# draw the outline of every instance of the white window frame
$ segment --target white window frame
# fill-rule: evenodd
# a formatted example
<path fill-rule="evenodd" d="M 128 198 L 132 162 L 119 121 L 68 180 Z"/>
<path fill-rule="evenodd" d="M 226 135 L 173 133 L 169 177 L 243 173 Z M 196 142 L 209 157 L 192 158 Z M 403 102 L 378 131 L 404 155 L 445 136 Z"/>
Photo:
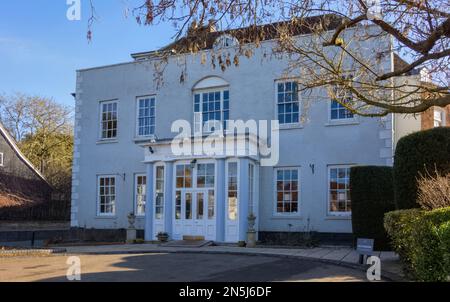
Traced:
<path fill-rule="evenodd" d="M 156 112 L 157 102 L 156 95 L 149 95 L 145 96 L 140 96 L 136 98 L 136 134 L 135 134 L 137 138 L 145 138 L 149 137 L 150 138 L 155 137 L 156 127 Z M 145 100 L 146 99 L 150 99 L 150 103 L 153 98 L 154 102 L 154 114 L 152 117 L 151 113 L 149 117 L 151 119 L 153 117 L 154 122 L 153 126 L 151 123 L 149 126 L 151 131 L 151 127 L 153 127 L 153 133 L 151 133 L 147 135 L 140 135 L 139 132 L 140 128 L 139 121 L 139 114 L 140 108 L 139 104 L 141 100 Z M 149 110 L 151 110 L 152 106 L 150 104 Z"/>
<path fill-rule="evenodd" d="M 134 203 L 135 215 L 138 217 L 145 217 L 145 210 L 143 214 L 142 214 L 138 212 L 138 189 L 137 191 L 138 185 L 138 178 L 141 177 L 145 177 L 146 179 L 146 186 L 148 185 L 147 182 L 147 175 L 144 173 L 137 173 L 139 174 L 135 174 L 134 183 Z M 145 192 L 146 199 L 147 199 L 147 193 Z M 147 200 L 146 200 L 145 201 L 145 205 L 147 204 Z"/>
<path fill-rule="evenodd" d="M 446 124 L 445 115 L 445 111 L 439 108 L 434 108 L 433 111 L 433 127 L 444 127 Z M 440 116 L 440 120 L 437 120 L 436 117 L 436 113 L 438 112 Z M 440 126 L 436 126 L 436 122 L 440 123 Z"/>
<path fill-rule="evenodd" d="M 0 152 L 0 167 L 4 167 L 4 153 L 2 152 Z"/>
<path fill-rule="evenodd" d="M 280 84 L 284 84 L 290 82 L 296 82 L 298 88 L 300 85 L 299 81 L 295 78 L 290 78 L 292 79 L 284 79 L 276 80 L 275 83 L 275 103 L 274 101 L 275 107 L 275 120 L 279 121 L 279 116 L 278 105 L 279 107 L 278 98 L 278 93 L 279 95 L 278 86 Z M 284 123 L 280 123 L 280 128 L 292 128 L 301 127 L 302 123 L 301 121 L 302 109 L 301 104 L 302 106 L 302 102 L 300 89 L 298 89 L 298 94 L 297 99 L 298 97 L 299 113 L 298 111 L 299 118 L 298 122 Z"/>
<path fill-rule="evenodd" d="M 115 100 L 99 101 L 99 132 L 98 137 L 99 135 L 99 140 L 104 141 L 113 141 L 118 139 L 119 131 L 119 102 L 116 98 Z M 116 136 L 114 137 L 108 138 L 104 138 L 103 135 L 103 105 L 108 104 L 113 104 L 115 103 L 117 108 L 116 111 L 116 119 L 117 123 L 116 130 Z"/>
<path fill-rule="evenodd" d="M 350 168 L 354 166 L 353 164 L 344 164 L 340 165 L 328 165 L 327 168 L 327 216 L 332 217 L 345 217 L 350 218 L 352 214 L 352 212 L 339 212 L 331 211 L 331 185 L 330 187 L 331 179 L 331 169 L 346 168 L 350 169 Z"/>
<path fill-rule="evenodd" d="M 299 166 L 287 166 L 285 167 L 280 167 L 274 168 L 273 174 L 274 176 L 273 183 L 273 187 L 274 191 L 273 198 L 274 203 L 273 206 L 273 215 L 276 217 L 296 217 L 301 216 L 301 211 L 302 191 L 300 186 L 301 184 L 301 167 Z M 298 211 L 296 212 L 292 212 L 288 213 L 284 212 L 283 213 L 279 213 L 277 209 L 278 204 L 277 193 L 278 193 L 277 186 L 277 175 L 278 171 L 283 171 L 285 170 L 297 170 L 298 176 L 297 182 L 298 194 L 298 198 L 297 203 Z"/>
<path fill-rule="evenodd" d="M 255 179 L 256 167 L 254 163 L 250 162 L 248 166 L 248 174 L 249 188 L 248 192 L 249 214 L 253 213 L 256 217 L 258 213 L 255 213 Z"/>
<path fill-rule="evenodd" d="M 359 122 L 359 120 L 357 114 L 353 113 L 353 117 L 332 119 L 332 113 L 333 107 L 332 109 L 333 102 L 337 102 L 339 104 L 338 102 L 331 98 L 329 99 L 327 108 L 328 114 L 328 123 L 332 125 L 336 125 L 343 124 L 341 125 L 350 124 L 354 124 Z M 351 94 L 351 98 L 354 99 L 354 94 Z M 335 85 L 333 89 L 337 88 L 335 87 Z M 344 109 L 349 110 L 345 108 L 344 106 Z"/>
<path fill-rule="evenodd" d="M 116 217 L 117 209 L 117 199 L 118 195 L 117 188 L 117 179 L 116 175 L 98 175 L 97 178 L 97 217 Z M 114 198 L 115 196 L 114 203 L 114 208 L 113 206 L 114 211 L 111 213 L 101 213 L 100 196 L 100 179 L 102 178 L 110 178 L 110 179 L 114 178 L 114 192 L 115 190 Z"/>
<path fill-rule="evenodd" d="M 225 211 L 225 215 L 226 221 L 230 221 L 237 222 L 239 221 L 240 209 L 240 172 L 241 166 L 239 161 L 233 159 L 231 160 L 226 161 L 225 174 L 226 179 L 225 182 L 225 194 L 226 198 L 225 207 L 226 205 Z M 236 214 L 236 219 L 233 220 L 229 218 L 229 200 L 228 202 L 229 196 L 229 180 L 230 176 L 229 171 L 229 165 L 232 164 L 236 164 L 237 168 L 236 176 L 237 180 L 237 184 L 236 191 L 237 198 L 236 206 L 237 206 L 236 210 L 237 216 Z"/>
<path fill-rule="evenodd" d="M 211 133 L 211 131 L 205 131 L 204 127 L 203 116 L 203 94 L 206 94 L 220 92 L 221 95 L 220 100 L 220 112 L 221 118 L 220 122 L 221 126 L 221 131 L 226 132 L 227 130 L 224 126 L 225 121 L 230 121 L 231 105 L 231 95 L 230 91 L 229 86 L 219 86 L 217 87 L 205 88 L 193 90 L 192 100 L 192 104 L 194 127 L 194 132 L 198 134 L 201 126 L 201 132 L 206 133 Z M 195 97 L 197 94 L 200 95 L 200 112 L 195 112 Z M 228 99 L 228 109 L 226 110 L 224 108 L 224 99 L 225 101 L 224 95 L 225 91 L 228 91 L 229 98 Z M 225 111 L 229 111 L 228 112 L 228 120 L 225 120 Z"/>
<path fill-rule="evenodd" d="M 153 215 L 155 220 L 164 220 L 165 216 L 166 206 L 166 192 L 165 188 L 166 184 L 166 172 L 167 174 L 166 166 L 163 164 L 157 164 L 159 165 L 155 165 L 154 170 L 154 178 L 153 176 L 154 181 L 152 185 L 153 185 L 153 190 L 155 198 Z M 163 182 L 162 191 L 163 196 L 162 205 L 162 217 L 160 218 L 156 218 L 156 210 L 157 190 L 157 182 L 158 178 L 157 176 L 158 168 L 163 168 L 163 173 L 162 184 Z"/>

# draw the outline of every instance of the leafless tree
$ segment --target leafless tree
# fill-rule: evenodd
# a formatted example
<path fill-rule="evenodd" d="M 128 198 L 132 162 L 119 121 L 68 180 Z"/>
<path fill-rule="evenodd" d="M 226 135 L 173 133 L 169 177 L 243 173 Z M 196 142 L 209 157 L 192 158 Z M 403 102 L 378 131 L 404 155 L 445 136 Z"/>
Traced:
<path fill-rule="evenodd" d="M 228 32 L 238 39 L 240 45 L 234 58 L 220 53 L 211 59 L 211 63 L 225 69 L 232 64 L 239 65 L 239 57 L 252 55 L 252 50 L 245 46 L 257 47 L 275 32 L 279 42 L 272 52 L 286 54 L 290 57 L 289 73 L 297 72 L 303 90 L 310 92 L 319 87 L 327 89 L 329 96 L 353 112 L 365 116 L 383 116 L 389 113 L 419 113 L 433 106 L 445 107 L 450 104 L 449 81 L 450 48 L 450 3 L 446 0 L 308 0 L 302 1 L 286 0 L 137 0 L 130 4 L 132 13 L 139 24 L 154 25 L 161 23 L 172 23 L 175 29 L 175 42 L 156 53 L 162 58 L 175 54 L 184 54 L 200 52 L 209 47 L 208 41 L 214 28 Z M 382 37 L 392 39 L 393 43 L 368 51 L 366 42 Z M 396 69 L 385 69 L 381 63 L 391 58 L 392 51 L 404 57 L 406 61 L 398 60 Z M 426 73 L 427 81 L 405 77 L 420 68 Z M 296 39 L 299 29 L 309 34 L 312 39 Z M 327 15 L 318 22 L 312 16 Z"/>

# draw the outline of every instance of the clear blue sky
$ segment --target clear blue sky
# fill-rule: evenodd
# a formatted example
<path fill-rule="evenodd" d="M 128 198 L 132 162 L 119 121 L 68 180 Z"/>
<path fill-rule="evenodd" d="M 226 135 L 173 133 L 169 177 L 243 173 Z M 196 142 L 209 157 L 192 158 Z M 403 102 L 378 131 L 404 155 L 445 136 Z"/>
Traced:
<path fill-rule="evenodd" d="M 125 3 L 134 1 L 118 0 L 94 0 L 99 20 L 93 26 L 93 40 L 89 44 L 86 38 L 88 11 L 88 0 L 82 0 L 82 21 L 69 21 L 66 17 L 67 5 L 65 0 L 1 0 L 0 5 L 0 93 L 10 94 L 16 92 L 20 92 L 54 98 L 58 102 L 68 105 L 73 105 L 74 101 L 70 93 L 75 91 L 75 70 L 84 68 L 130 61 L 130 53 L 151 50 L 165 45 L 170 42 L 174 32 L 173 27 L 169 24 L 152 27 L 138 25 L 133 16 L 125 17 Z"/>

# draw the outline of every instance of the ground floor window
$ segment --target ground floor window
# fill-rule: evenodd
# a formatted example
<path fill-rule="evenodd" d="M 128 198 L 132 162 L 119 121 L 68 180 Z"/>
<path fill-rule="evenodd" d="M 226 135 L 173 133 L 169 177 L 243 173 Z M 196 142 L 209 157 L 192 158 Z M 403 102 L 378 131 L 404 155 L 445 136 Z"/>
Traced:
<path fill-rule="evenodd" d="M 276 214 L 294 214 L 299 212 L 299 172 L 298 168 L 280 168 L 276 170 Z"/>
<path fill-rule="evenodd" d="M 329 214 L 334 215 L 351 215 L 351 204 L 349 182 L 350 184 L 350 166 L 330 166 L 329 169 Z"/>
<path fill-rule="evenodd" d="M 135 197 L 136 215 L 141 216 L 145 215 L 146 194 L 146 176 L 144 175 L 136 175 L 135 186 Z"/>
<path fill-rule="evenodd" d="M 253 164 L 249 164 L 248 179 L 249 177 L 249 214 L 255 214 L 254 211 L 254 179 L 255 167 Z"/>
<path fill-rule="evenodd" d="M 227 190 L 228 204 L 228 220 L 237 220 L 238 208 L 238 162 L 230 162 L 228 165 L 228 169 L 227 182 L 228 186 Z"/>
<path fill-rule="evenodd" d="M 115 215 L 116 195 L 116 180 L 114 176 L 100 176 L 98 179 L 98 215 Z"/>
<path fill-rule="evenodd" d="M 155 180 L 156 188 L 155 212 L 155 219 L 162 219 L 164 214 L 164 166 L 157 166 L 156 169 L 156 176 Z"/>

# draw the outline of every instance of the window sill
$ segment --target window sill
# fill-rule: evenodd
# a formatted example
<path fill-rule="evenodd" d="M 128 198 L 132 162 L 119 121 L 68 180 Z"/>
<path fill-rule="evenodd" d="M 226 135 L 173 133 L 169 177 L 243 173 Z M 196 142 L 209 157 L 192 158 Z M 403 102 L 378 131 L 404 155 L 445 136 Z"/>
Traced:
<path fill-rule="evenodd" d="M 298 129 L 302 129 L 304 128 L 302 124 L 280 124 L 279 129 L 282 130 L 287 130 Z"/>
<path fill-rule="evenodd" d="M 290 215 L 282 215 L 278 214 L 280 215 L 272 215 L 271 219 L 274 220 L 302 220 L 303 218 L 304 217 L 300 214 Z"/>
<path fill-rule="evenodd" d="M 324 125 L 327 127 L 338 126 L 353 125 L 357 125 L 361 123 L 357 120 L 351 119 L 353 120 L 332 121 L 330 121 Z"/>
<path fill-rule="evenodd" d="M 99 140 L 95 143 L 98 145 L 107 144 L 112 144 L 120 142 L 116 139 L 101 139 L 103 140 Z"/>
<path fill-rule="evenodd" d="M 153 140 L 155 140 L 155 136 L 142 136 L 140 137 L 134 137 L 133 140 L 135 143 L 140 143 L 149 142 Z"/>
<path fill-rule="evenodd" d="M 103 219 L 108 220 L 117 219 L 117 216 L 115 215 L 98 215 L 94 218 L 97 219 Z"/>
<path fill-rule="evenodd" d="M 328 214 L 330 215 L 326 216 L 325 220 L 352 220 L 352 216 L 350 215 L 336 215 Z"/>

